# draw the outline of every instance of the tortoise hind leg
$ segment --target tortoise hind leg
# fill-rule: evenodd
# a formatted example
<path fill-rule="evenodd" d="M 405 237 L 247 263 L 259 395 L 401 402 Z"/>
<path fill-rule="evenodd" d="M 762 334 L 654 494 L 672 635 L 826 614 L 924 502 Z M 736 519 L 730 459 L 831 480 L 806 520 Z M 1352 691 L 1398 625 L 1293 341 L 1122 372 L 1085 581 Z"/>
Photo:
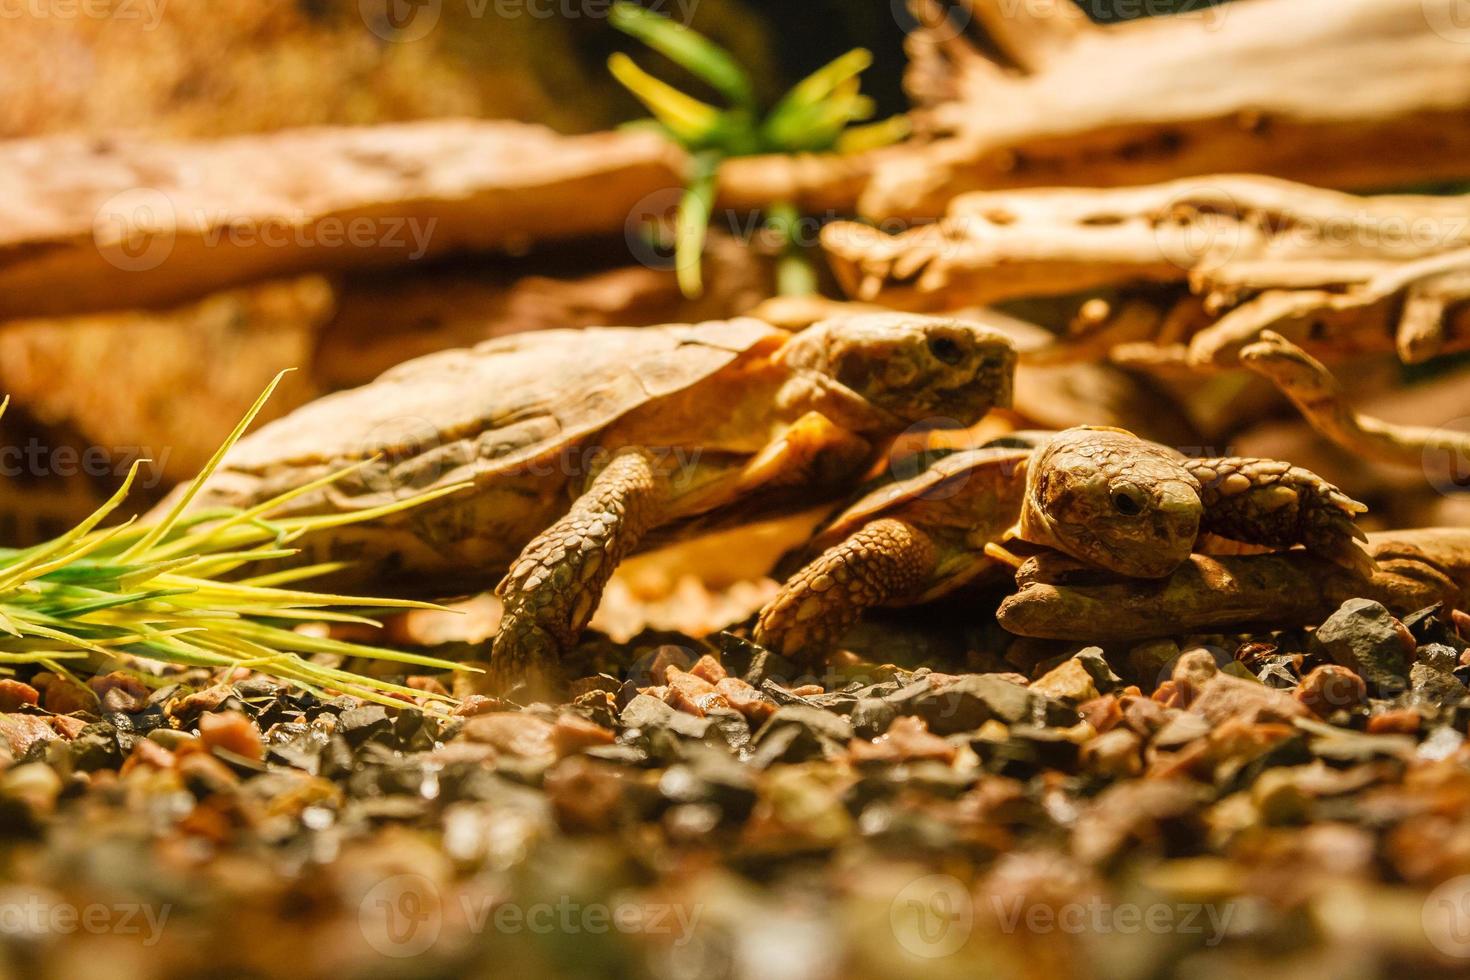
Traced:
<path fill-rule="evenodd" d="M 1367 508 L 1309 470 L 1276 460 L 1240 457 L 1188 459 L 1182 463 L 1199 482 L 1204 510 L 1201 529 L 1232 540 L 1281 548 L 1298 544 L 1348 569 L 1371 575 L 1375 567 L 1372 560 L 1355 542 L 1367 539 L 1354 518 Z"/>
<path fill-rule="evenodd" d="M 933 575 L 937 562 L 937 547 L 927 535 L 912 525 L 896 519 L 881 519 L 870 522 L 810 562 L 785 583 L 777 596 L 761 610 L 755 630 L 755 642 L 784 655 L 810 657 L 827 651 L 859 617 L 865 609 L 913 594 Z"/>
<path fill-rule="evenodd" d="M 527 545 L 495 590 L 503 602 L 502 622 L 491 652 L 492 682 L 502 690 L 522 680 L 544 683 L 554 676 L 562 652 L 573 644 L 595 610 L 606 583 L 622 559 L 636 546 L 641 536 L 657 523 L 667 497 L 667 483 L 646 454 L 635 450 L 619 453 L 595 478 L 567 513 Z"/>

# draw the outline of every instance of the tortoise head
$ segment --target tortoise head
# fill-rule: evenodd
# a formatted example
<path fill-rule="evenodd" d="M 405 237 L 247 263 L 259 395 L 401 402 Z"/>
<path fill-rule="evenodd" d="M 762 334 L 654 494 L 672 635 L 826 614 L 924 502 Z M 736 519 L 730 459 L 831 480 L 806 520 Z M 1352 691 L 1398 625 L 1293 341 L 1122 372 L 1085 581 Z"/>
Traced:
<path fill-rule="evenodd" d="M 784 358 L 790 367 L 822 376 L 823 387 L 837 390 L 906 423 L 951 419 L 966 427 L 976 422 L 992 408 L 1010 406 L 1017 354 L 1010 340 L 998 330 L 962 320 L 894 313 L 847 316 L 825 320 L 800 333 L 787 343 Z"/>
<path fill-rule="evenodd" d="M 1118 429 L 1078 427 L 1059 434 L 1035 453 L 1028 467 L 1019 534 L 1025 540 L 1052 547 L 1100 567 L 1132 577 L 1159 578 L 1167 576 L 1189 557 L 1198 536 L 1203 509 L 1198 483 L 1170 450 Z"/>

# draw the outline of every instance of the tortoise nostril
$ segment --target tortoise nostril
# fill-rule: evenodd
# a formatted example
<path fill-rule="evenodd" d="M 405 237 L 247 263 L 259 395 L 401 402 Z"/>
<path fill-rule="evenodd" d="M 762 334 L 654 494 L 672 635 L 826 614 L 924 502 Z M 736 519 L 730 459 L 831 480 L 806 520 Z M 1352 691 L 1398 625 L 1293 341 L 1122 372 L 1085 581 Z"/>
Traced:
<path fill-rule="evenodd" d="M 934 357 L 945 364 L 954 365 L 959 363 L 963 360 L 964 352 L 960 345 L 955 341 L 947 337 L 933 337 L 928 342 L 928 349 Z"/>

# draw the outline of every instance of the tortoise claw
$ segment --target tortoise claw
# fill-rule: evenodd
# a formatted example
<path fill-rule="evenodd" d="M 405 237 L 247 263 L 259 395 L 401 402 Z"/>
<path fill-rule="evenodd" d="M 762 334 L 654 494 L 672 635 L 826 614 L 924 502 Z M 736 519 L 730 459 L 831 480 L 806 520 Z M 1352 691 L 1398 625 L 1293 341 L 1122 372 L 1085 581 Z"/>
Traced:
<path fill-rule="evenodd" d="M 517 700 L 527 701 L 544 700 L 561 687 L 560 660 L 563 645 L 546 629 L 522 617 L 507 617 L 492 644 L 489 682 L 492 690 L 503 696 L 519 689 Z"/>
<path fill-rule="evenodd" d="M 990 558 L 1019 571 L 1024 563 L 1023 559 L 996 542 L 987 542 L 983 550 L 985 555 Z"/>

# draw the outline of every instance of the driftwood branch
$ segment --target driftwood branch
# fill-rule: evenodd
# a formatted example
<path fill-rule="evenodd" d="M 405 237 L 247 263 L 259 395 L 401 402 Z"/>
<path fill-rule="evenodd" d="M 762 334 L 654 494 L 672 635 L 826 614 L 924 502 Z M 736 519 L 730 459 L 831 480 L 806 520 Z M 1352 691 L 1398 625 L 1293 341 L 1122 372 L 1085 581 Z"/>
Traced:
<path fill-rule="evenodd" d="M 1393 186 L 1470 174 L 1470 46 L 1452 0 L 1244 0 L 1183 15 L 1149 18 L 1104 28 L 1077 24 L 1073 5 L 967 0 L 968 16 L 989 44 L 984 46 L 953 37 L 955 22 L 929 19 L 911 41 L 910 93 L 921 102 L 915 122 L 934 142 L 878 164 L 859 204 L 867 216 L 935 218 L 955 195 L 975 189 L 1060 185 L 1131 185 L 1229 169 L 1255 172 L 1339 187 Z"/>
<path fill-rule="evenodd" d="M 1358 456 L 1395 464 L 1424 468 L 1428 476 L 1438 481 L 1448 480 L 1464 487 L 1470 480 L 1470 475 L 1463 471 L 1470 459 L 1470 432 L 1453 428 L 1395 424 L 1360 414 L 1353 407 L 1341 383 L 1317 360 L 1279 335 L 1269 331 L 1259 340 L 1240 351 L 1240 363 L 1275 383 L 1320 434 Z"/>
<path fill-rule="evenodd" d="M 954 200 L 942 221 L 891 235 L 864 224 L 837 221 L 824 229 L 823 244 L 840 283 L 858 299 L 908 309 L 937 309 L 1091 290 L 1165 285 L 1193 298 L 1159 314 L 1159 345 L 1189 344 L 1187 359 L 1197 365 L 1230 365 L 1241 348 L 1269 328 L 1324 351 L 1395 351 L 1414 362 L 1470 343 L 1470 197 L 1394 196 L 1359 197 L 1268 178 L 1226 175 L 1124 189 L 1051 189 L 969 193 Z M 1131 310 L 1128 324 L 1113 323 L 1098 335 L 1136 344 L 1138 312 Z M 1097 354 L 1097 336 L 1079 341 L 1077 350 Z"/>
<path fill-rule="evenodd" d="M 1049 573 L 1047 562 L 1032 558 L 1020 571 L 1018 592 L 1004 600 L 997 615 L 1002 627 L 1015 634 L 1039 638 L 1095 642 L 1124 641 L 1255 626 L 1277 629 L 1318 624 L 1349 598 L 1375 598 L 1399 615 L 1443 601 L 1450 609 L 1464 609 L 1470 597 L 1470 531 L 1456 528 L 1431 528 L 1370 534 L 1369 550 L 1379 567 L 1370 579 L 1302 551 L 1244 556 L 1194 556 L 1169 578 L 1153 581 L 1113 579 L 1102 583 L 1071 582 Z"/>
<path fill-rule="evenodd" d="M 209 141 L 111 142 L 64 137 L 12 141 L 0 149 L 0 317 L 44 315 L 167 304 L 247 281 L 314 270 L 397 265 L 452 251 L 471 249 L 520 251 L 536 241 L 621 233 L 640 207 L 660 214 L 677 194 L 684 159 L 676 149 L 655 135 L 612 133 L 566 138 L 541 127 L 502 122 L 440 121 L 365 128 L 317 128 Z"/>

